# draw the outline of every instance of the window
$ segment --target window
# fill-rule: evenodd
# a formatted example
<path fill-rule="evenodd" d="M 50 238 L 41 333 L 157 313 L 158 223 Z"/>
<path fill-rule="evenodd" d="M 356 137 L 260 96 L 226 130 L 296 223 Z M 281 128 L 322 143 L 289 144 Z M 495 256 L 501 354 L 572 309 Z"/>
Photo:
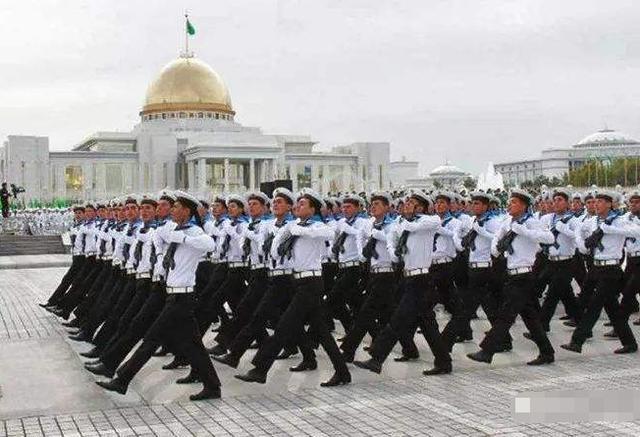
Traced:
<path fill-rule="evenodd" d="M 67 166 L 65 169 L 65 185 L 67 194 L 73 196 L 79 196 L 83 189 L 83 174 L 81 166 Z"/>
<path fill-rule="evenodd" d="M 215 115 L 215 119 L 219 119 L 219 115 L 217 112 Z"/>
<path fill-rule="evenodd" d="M 162 113 L 162 119 L 166 119 L 167 118 L 167 114 L 166 113 Z"/>
<path fill-rule="evenodd" d="M 186 113 L 184 112 L 180 112 L 179 114 L 179 118 L 186 118 Z"/>
<path fill-rule="evenodd" d="M 205 115 L 201 112 L 198 113 L 198 118 L 203 118 L 204 116 Z"/>
<path fill-rule="evenodd" d="M 305 188 L 310 188 L 311 186 L 311 166 L 305 166 L 302 168 L 302 172 L 297 173 L 297 177 L 298 189 Z"/>

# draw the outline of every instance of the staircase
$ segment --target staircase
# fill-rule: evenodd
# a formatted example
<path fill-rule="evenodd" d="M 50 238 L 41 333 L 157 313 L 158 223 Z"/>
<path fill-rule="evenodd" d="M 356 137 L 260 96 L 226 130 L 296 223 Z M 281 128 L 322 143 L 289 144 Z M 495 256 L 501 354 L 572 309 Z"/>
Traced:
<path fill-rule="evenodd" d="M 0 235 L 0 256 L 23 255 L 63 254 L 68 253 L 68 250 L 64 247 L 60 236 L 39 236 L 17 235 Z"/>

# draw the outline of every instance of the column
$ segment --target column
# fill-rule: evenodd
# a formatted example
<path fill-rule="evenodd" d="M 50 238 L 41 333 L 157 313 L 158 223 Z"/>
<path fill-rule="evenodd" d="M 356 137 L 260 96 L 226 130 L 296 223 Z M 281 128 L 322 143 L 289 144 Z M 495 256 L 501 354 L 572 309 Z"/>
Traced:
<path fill-rule="evenodd" d="M 351 169 L 349 165 L 343 165 L 342 174 L 342 185 L 343 185 L 341 190 L 343 193 L 347 191 L 349 191 L 350 187 L 351 173 Z"/>
<path fill-rule="evenodd" d="M 249 190 L 254 190 L 256 187 L 256 180 L 255 175 L 256 177 L 255 170 L 256 172 L 255 165 L 255 159 L 251 158 L 249 162 Z"/>
<path fill-rule="evenodd" d="M 198 183 L 198 190 L 202 193 L 200 194 L 205 194 L 207 187 L 207 182 L 206 178 L 207 174 L 206 159 L 204 158 L 200 158 L 197 165 Z"/>
<path fill-rule="evenodd" d="M 322 193 L 326 195 L 329 191 L 330 187 L 329 186 L 329 165 L 324 164 L 322 167 L 323 170 L 322 173 L 321 187 Z"/>
<path fill-rule="evenodd" d="M 229 178 L 230 167 L 228 158 L 224 158 L 224 190 L 228 195 L 230 187 Z"/>
<path fill-rule="evenodd" d="M 317 192 L 322 191 L 321 186 L 320 188 L 319 173 L 319 169 L 318 164 L 314 163 L 312 163 L 311 168 L 311 186 L 313 190 Z"/>
<path fill-rule="evenodd" d="M 187 161 L 187 188 L 192 191 L 195 187 L 195 162 L 193 161 Z"/>
<path fill-rule="evenodd" d="M 292 162 L 290 163 L 289 164 L 289 174 L 292 181 L 292 187 L 294 192 L 298 192 L 298 184 L 297 171 L 296 164 Z"/>

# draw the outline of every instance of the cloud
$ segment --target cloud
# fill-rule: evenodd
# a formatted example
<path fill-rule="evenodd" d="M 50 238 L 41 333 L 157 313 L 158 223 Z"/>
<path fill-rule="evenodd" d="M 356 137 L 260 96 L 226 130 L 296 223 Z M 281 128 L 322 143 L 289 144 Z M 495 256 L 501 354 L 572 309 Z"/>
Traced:
<path fill-rule="evenodd" d="M 425 172 L 447 159 L 470 171 L 483 170 L 486 162 L 534 156 L 546 145 L 569 145 L 606 124 L 637 136 L 639 93 L 635 84 L 640 72 L 639 4 L 628 0 L 605 4 L 600 1 L 435 1 L 289 0 L 217 2 L 203 1 L 79 1 L 22 1 L 5 2 L 0 31 L 0 115 L 3 120 L 0 134 L 37 134 L 50 136 L 52 149 L 67 149 L 95 130 L 126 130 L 136 123 L 148 82 L 181 50 L 184 6 L 188 7 L 197 32 L 191 43 L 197 55 L 219 72 L 228 84 L 240 122 L 261 127 L 267 132 L 311 134 L 323 147 L 360 140 L 392 141 L 392 156 L 419 159 Z"/>

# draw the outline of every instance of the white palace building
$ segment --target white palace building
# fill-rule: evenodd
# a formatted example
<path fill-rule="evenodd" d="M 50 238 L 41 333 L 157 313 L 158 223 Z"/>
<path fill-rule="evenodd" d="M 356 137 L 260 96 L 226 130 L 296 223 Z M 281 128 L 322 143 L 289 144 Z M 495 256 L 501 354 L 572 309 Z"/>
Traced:
<path fill-rule="evenodd" d="M 568 172 L 583 166 L 586 162 L 596 160 L 612 160 L 618 158 L 635 157 L 640 155 L 640 141 L 620 132 L 606 128 L 592 134 L 573 144 L 566 147 L 555 147 L 544 149 L 539 158 L 514 161 L 495 164 L 495 170 L 502 174 L 505 182 L 511 185 L 516 185 L 529 180 L 533 180 L 539 176 L 554 177 L 562 178 Z"/>
<path fill-rule="evenodd" d="M 220 76 L 207 64 L 191 55 L 183 55 L 165 66 L 148 88 L 138 123 L 130 132 L 96 132 L 69 151 L 50 151 L 48 137 L 22 136 L 9 136 L 0 149 L 0 179 L 26 188 L 25 199 L 49 200 L 53 198 L 80 199 L 110 198 L 131 192 L 154 192 L 166 187 L 187 189 L 203 196 L 219 193 L 241 192 L 247 189 L 259 188 L 261 182 L 291 178 L 294 190 L 311 187 L 324 193 L 389 188 L 394 184 L 388 178 L 390 166 L 390 143 L 356 143 L 346 146 L 333 147 L 329 152 L 317 151 L 313 140 L 306 136 L 264 134 L 259 128 L 244 126 L 237 122 L 229 91 Z"/>

